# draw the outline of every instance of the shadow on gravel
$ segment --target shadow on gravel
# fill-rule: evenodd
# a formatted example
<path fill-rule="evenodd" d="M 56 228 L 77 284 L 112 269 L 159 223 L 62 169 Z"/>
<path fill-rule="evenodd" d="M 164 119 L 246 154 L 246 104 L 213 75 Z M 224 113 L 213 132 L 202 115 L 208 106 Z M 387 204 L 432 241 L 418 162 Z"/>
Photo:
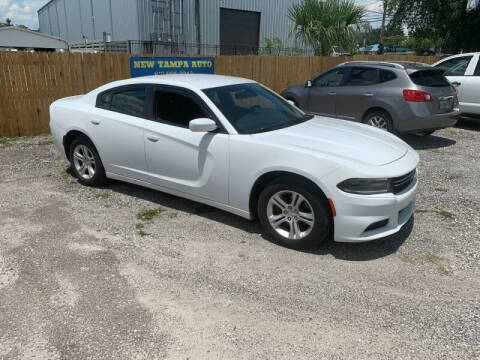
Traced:
<path fill-rule="evenodd" d="M 412 147 L 417 150 L 435 149 L 448 147 L 456 144 L 456 141 L 451 139 L 440 136 L 434 135 L 436 134 L 426 136 L 422 136 L 411 134 L 407 134 L 399 136 Z"/>
<path fill-rule="evenodd" d="M 467 130 L 479 132 L 480 130 L 480 117 L 479 119 L 461 118 L 458 122 L 456 126 L 458 128 L 464 129 Z"/>
<path fill-rule="evenodd" d="M 317 249 L 313 250 L 303 250 L 303 251 L 314 254 L 323 255 L 330 254 L 339 259 L 351 261 L 366 261 L 378 259 L 395 253 L 409 237 L 413 229 L 414 223 L 414 216 L 412 216 L 408 222 L 404 225 L 398 233 L 373 241 L 362 243 L 339 243 L 335 242 L 331 239 Z"/>
<path fill-rule="evenodd" d="M 160 206 L 196 215 L 234 227 L 250 233 L 260 234 L 262 231 L 259 224 L 254 221 L 250 221 L 241 217 L 216 208 L 179 197 L 158 191 L 131 184 L 113 180 L 110 180 L 103 188 L 110 189 L 115 192 L 153 202 Z"/>
<path fill-rule="evenodd" d="M 219 222 L 253 234 L 259 234 L 262 238 L 275 244 L 274 240 L 265 234 L 257 221 L 251 221 L 210 206 L 198 203 L 185 199 L 139 186 L 112 180 L 104 187 L 116 192 L 150 201 L 161 206 L 188 213 L 197 215 L 213 221 Z M 335 258 L 352 261 L 366 261 L 381 258 L 395 253 L 398 249 L 406 240 L 412 231 L 414 223 L 413 216 L 402 228 L 398 233 L 381 239 L 369 242 L 353 244 L 343 243 L 336 243 L 332 239 L 328 239 L 317 247 L 312 249 L 296 250 L 312 254 L 321 255 L 332 254 Z"/>

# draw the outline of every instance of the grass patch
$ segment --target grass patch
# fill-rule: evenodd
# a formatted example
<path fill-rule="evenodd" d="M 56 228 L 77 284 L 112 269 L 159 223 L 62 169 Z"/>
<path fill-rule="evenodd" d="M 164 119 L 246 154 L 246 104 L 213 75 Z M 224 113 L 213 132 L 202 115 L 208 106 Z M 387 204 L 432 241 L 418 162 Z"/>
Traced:
<path fill-rule="evenodd" d="M 424 255 L 423 259 L 427 262 L 434 264 L 439 272 L 444 275 L 446 275 L 449 273 L 445 266 L 441 263 L 443 262 L 441 261 L 446 260 L 436 255 L 429 253 L 428 253 Z"/>
<path fill-rule="evenodd" d="M 147 209 L 137 214 L 137 219 L 144 221 L 150 221 L 155 217 L 166 210 L 161 207 L 157 208 L 151 209 Z"/>
<path fill-rule="evenodd" d="M 414 259 L 406 255 L 402 255 L 398 257 L 400 258 L 399 259 L 403 262 L 410 264 L 414 264 L 415 263 Z"/>
<path fill-rule="evenodd" d="M 437 213 L 441 215 L 445 218 L 454 220 L 455 218 L 453 214 L 445 210 L 441 209 L 436 211 L 438 212 Z"/>
<path fill-rule="evenodd" d="M 43 140 L 45 141 L 41 141 L 37 143 L 37 145 L 42 146 L 46 146 L 53 145 L 53 141 L 51 140 Z"/>
<path fill-rule="evenodd" d="M 73 172 L 70 167 L 67 168 L 62 170 L 59 175 L 63 180 L 73 182 L 75 181 L 75 178 Z"/>
<path fill-rule="evenodd" d="M 96 192 L 95 197 L 98 199 L 106 199 L 110 197 L 111 195 L 111 193 L 107 191 L 102 191 L 97 193 Z"/>
<path fill-rule="evenodd" d="M 0 148 L 5 148 L 13 145 L 14 142 L 17 141 L 18 138 L 10 138 L 2 137 L 4 138 L 0 138 Z"/>
<path fill-rule="evenodd" d="M 176 212 L 168 212 L 167 215 L 168 217 L 172 219 L 172 218 L 176 218 L 178 215 L 178 213 Z"/>
<path fill-rule="evenodd" d="M 448 192 L 449 190 L 445 188 L 435 188 L 435 191 L 444 192 Z"/>
<path fill-rule="evenodd" d="M 142 223 L 137 223 L 135 226 L 138 231 L 138 232 L 141 237 L 145 237 L 143 236 L 150 235 L 144 231 L 144 224 Z"/>
<path fill-rule="evenodd" d="M 435 213 L 447 219 L 455 220 L 455 215 L 450 212 L 443 209 L 417 209 L 416 208 L 415 213 Z"/>

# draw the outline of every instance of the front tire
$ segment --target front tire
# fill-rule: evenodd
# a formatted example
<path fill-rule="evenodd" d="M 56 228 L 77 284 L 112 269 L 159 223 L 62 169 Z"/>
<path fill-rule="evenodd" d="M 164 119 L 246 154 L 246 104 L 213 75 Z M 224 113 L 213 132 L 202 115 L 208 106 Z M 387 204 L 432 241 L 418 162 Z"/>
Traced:
<path fill-rule="evenodd" d="M 85 136 L 80 136 L 73 140 L 70 147 L 70 155 L 71 167 L 75 175 L 80 183 L 87 186 L 91 186 L 95 187 L 104 184 L 106 180 L 106 176 L 104 168 L 99 155 L 93 143 Z"/>
<path fill-rule="evenodd" d="M 291 178 L 286 177 L 277 180 L 266 186 L 259 196 L 257 213 L 262 226 L 279 244 L 292 248 L 304 248 L 323 241 L 330 232 L 331 216 L 325 204 L 324 196 L 316 189 L 308 185 Z"/>

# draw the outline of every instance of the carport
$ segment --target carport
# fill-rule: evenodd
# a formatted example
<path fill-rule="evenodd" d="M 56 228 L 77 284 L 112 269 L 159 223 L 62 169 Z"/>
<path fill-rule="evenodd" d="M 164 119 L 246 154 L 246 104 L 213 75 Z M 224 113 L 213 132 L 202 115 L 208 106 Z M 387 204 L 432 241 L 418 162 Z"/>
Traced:
<path fill-rule="evenodd" d="M 6 27 L 0 28 L 0 51 L 5 49 L 45 51 L 53 51 L 68 50 L 68 43 L 64 40 L 48 35 L 14 26 Z"/>

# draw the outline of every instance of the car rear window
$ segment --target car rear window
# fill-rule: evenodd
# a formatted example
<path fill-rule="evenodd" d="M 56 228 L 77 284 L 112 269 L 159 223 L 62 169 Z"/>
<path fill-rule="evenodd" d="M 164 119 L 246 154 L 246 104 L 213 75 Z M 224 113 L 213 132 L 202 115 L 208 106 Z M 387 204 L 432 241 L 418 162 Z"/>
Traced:
<path fill-rule="evenodd" d="M 430 87 L 436 87 L 451 86 L 450 84 L 443 74 L 443 70 L 437 69 L 431 69 L 426 70 L 420 70 L 409 75 L 411 79 L 416 85 Z"/>
<path fill-rule="evenodd" d="M 380 72 L 380 81 L 381 83 L 390 81 L 396 78 L 396 74 L 391 71 L 381 69 Z"/>

